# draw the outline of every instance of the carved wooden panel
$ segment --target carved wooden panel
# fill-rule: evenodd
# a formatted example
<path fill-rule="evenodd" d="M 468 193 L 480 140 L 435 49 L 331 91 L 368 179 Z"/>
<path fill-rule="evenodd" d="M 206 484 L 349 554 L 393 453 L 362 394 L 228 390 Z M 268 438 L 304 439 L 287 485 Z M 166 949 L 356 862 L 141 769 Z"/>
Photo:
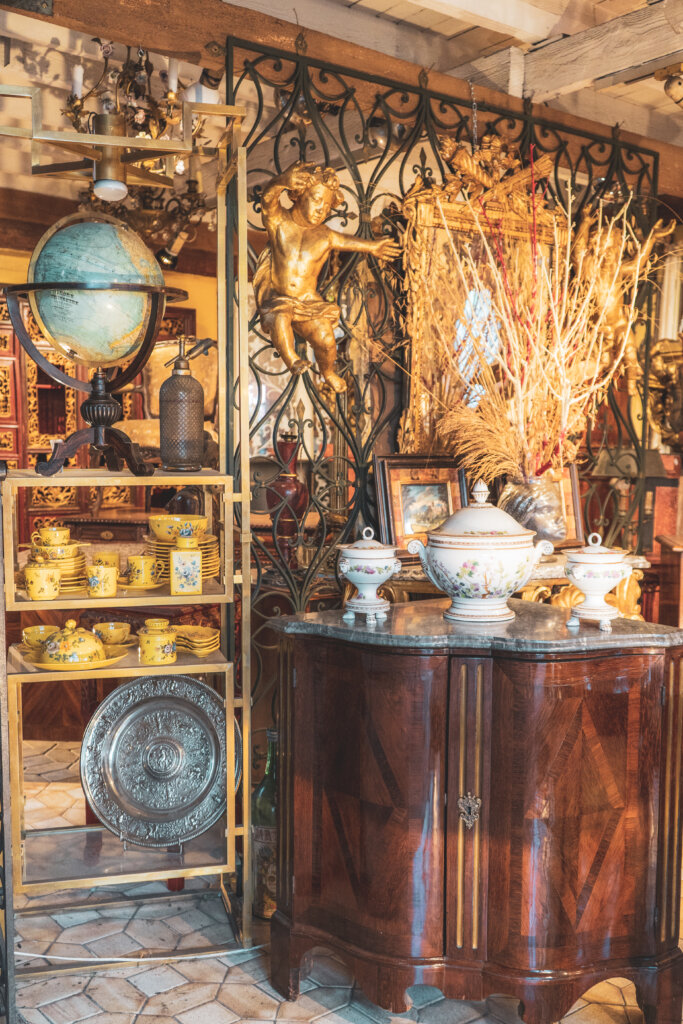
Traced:
<path fill-rule="evenodd" d="M 488 958 L 509 968 L 549 970 L 596 961 L 653 954 L 658 813 L 659 735 L 664 656 L 632 656 L 540 664 L 503 660 L 494 662 L 492 693 L 492 748 L 491 821 L 505 842 L 491 842 L 489 903 L 498 909 L 489 919 Z"/>
<path fill-rule="evenodd" d="M 16 364 L 13 359 L 0 359 L 0 420 L 17 422 L 17 387 Z"/>

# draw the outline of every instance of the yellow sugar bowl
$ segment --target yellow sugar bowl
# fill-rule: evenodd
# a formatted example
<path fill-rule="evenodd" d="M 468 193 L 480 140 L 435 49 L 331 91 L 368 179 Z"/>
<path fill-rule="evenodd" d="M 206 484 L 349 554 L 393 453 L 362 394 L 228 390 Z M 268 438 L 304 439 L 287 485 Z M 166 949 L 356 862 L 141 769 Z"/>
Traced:
<path fill-rule="evenodd" d="M 173 664 L 176 660 L 176 630 L 169 625 L 169 619 L 145 619 L 145 626 L 138 630 L 139 652 L 139 659 L 142 664 L 153 665 Z"/>
<path fill-rule="evenodd" d="M 41 646 L 38 659 L 41 664 L 88 664 L 104 661 L 106 657 L 104 646 L 101 640 L 93 633 L 83 628 L 77 626 L 76 620 L 68 619 L 62 629 L 48 637 Z"/>
<path fill-rule="evenodd" d="M 106 644 L 120 645 L 125 643 L 129 636 L 131 628 L 129 623 L 113 621 L 103 622 L 95 623 L 93 627 L 93 632 L 97 636 Z"/>
<path fill-rule="evenodd" d="M 29 599 L 33 601 L 46 601 L 55 600 L 59 597 L 61 571 L 58 567 L 45 561 L 41 556 L 36 556 L 36 558 L 25 566 L 23 571 L 26 589 Z"/>

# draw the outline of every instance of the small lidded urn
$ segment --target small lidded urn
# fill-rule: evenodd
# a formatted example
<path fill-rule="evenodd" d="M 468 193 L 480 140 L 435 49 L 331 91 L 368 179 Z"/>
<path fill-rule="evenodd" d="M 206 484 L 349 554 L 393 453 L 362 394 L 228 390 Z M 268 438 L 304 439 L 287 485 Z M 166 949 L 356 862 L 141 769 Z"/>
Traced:
<path fill-rule="evenodd" d="M 373 625 L 378 621 L 385 620 L 390 604 L 386 599 L 378 597 L 377 589 L 385 583 L 396 573 L 400 571 L 402 563 L 396 556 L 396 548 L 390 545 L 383 545 L 374 539 L 374 530 L 367 526 L 363 531 L 363 538 L 352 544 L 340 546 L 340 556 L 338 564 L 340 574 L 358 590 L 357 596 L 347 600 L 345 606 L 344 619 L 353 623 L 356 612 L 366 613 L 368 626 Z"/>
<path fill-rule="evenodd" d="M 619 549 L 611 549 L 602 545 L 602 538 L 598 533 L 594 533 L 589 536 L 587 546 L 567 553 L 566 576 L 584 595 L 584 601 L 572 609 L 572 613 L 567 623 L 568 627 L 577 627 L 581 620 L 598 622 L 601 631 L 611 632 L 611 620 L 619 616 L 618 608 L 606 603 L 605 596 L 621 582 L 629 577 L 633 571 L 632 566 L 625 561 L 626 551 Z"/>

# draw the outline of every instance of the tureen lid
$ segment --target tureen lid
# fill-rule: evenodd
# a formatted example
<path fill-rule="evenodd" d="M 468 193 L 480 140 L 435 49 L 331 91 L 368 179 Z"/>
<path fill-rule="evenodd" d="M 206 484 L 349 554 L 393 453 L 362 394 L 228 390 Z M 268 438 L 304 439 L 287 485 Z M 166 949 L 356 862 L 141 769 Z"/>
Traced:
<path fill-rule="evenodd" d="M 494 536 L 527 535 L 534 532 L 523 527 L 505 511 L 488 502 L 489 490 L 483 481 L 479 480 L 471 490 L 474 503 L 455 512 L 436 530 L 431 532 L 438 534 Z"/>
<path fill-rule="evenodd" d="M 596 532 L 590 534 L 588 538 L 588 544 L 580 549 L 581 552 L 587 554 L 613 554 L 615 550 L 602 544 L 602 536 Z"/>
<path fill-rule="evenodd" d="M 340 551 L 344 553 L 360 551 L 371 551 L 375 553 L 395 553 L 395 546 L 382 544 L 374 538 L 374 531 L 372 527 L 368 526 L 364 528 L 362 538 L 351 544 L 345 545 L 340 545 Z"/>

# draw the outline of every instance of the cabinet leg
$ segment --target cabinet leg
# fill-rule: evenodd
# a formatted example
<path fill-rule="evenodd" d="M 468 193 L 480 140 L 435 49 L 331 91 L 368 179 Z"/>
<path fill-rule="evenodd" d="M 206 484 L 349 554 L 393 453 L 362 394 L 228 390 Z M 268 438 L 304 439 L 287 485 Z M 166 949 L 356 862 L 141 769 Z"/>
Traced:
<path fill-rule="evenodd" d="M 635 981 L 637 1002 L 643 1012 L 645 1024 L 679 1024 L 682 1018 L 683 1000 L 683 954 L 677 949 L 668 964 L 641 971 Z"/>
<path fill-rule="evenodd" d="M 292 966 L 293 954 L 289 922 L 277 912 L 271 918 L 270 926 L 271 944 L 271 982 L 274 988 L 288 1000 L 294 1000 L 299 996 L 300 976 L 300 956 L 296 956 L 296 967 Z"/>

